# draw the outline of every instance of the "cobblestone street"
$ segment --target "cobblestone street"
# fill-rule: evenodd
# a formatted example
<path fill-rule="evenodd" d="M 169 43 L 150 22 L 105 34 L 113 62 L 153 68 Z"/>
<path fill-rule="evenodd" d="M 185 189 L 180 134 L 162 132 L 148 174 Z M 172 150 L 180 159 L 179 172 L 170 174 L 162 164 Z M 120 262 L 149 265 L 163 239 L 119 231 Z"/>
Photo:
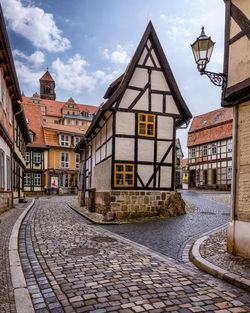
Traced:
<path fill-rule="evenodd" d="M 198 208 L 195 212 L 177 217 L 172 217 L 169 219 L 161 219 L 154 221 L 143 223 L 120 225 L 104 225 L 102 227 L 132 240 L 170 257 L 178 260 L 182 260 L 183 251 L 187 243 L 192 243 L 203 234 L 213 229 L 223 225 L 229 221 L 230 209 L 229 205 L 222 204 L 210 199 L 204 199 L 202 194 L 192 191 L 187 190 L 182 192 L 183 198 L 193 204 Z"/>
<path fill-rule="evenodd" d="M 214 279 L 209 279 L 207 275 L 191 270 L 187 265 L 183 265 L 168 258 L 157 254 L 96 226 L 87 224 L 82 217 L 72 211 L 65 205 L 67 197 L 54 197 L 52 198 L 39 198 L 25 219 L 21 228 L 19 245 L 21 258 L 25 276 L 35 309 L 37 313 L 54 312 L 93 312 L 97 313 L 112 312 L 121 312 L 125 313 L 136 312 L 179 312 L 183 313 L 194 312 L 250 312 L 250 295 L 246 292 Z"/>

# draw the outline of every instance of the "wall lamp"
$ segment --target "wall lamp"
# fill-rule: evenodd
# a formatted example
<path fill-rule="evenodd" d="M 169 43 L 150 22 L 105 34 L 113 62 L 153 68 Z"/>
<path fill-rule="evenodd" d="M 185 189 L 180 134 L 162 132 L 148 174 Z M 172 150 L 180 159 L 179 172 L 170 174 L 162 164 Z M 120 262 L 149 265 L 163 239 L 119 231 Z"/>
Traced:
<path fill-rule="evenodd" d="M 195 61 L 197 65 L 197 67 L 201 75 L 207 75 L 210 80 L 214 85 L 218 86 L 222 86 L 222 89 L 226 87 L 227 80 L 227 76 L 225 74 L 221 73 L 216 73 L 204 70 L 206 69 L 206 65 L 209 63 L 212 53 L 215 42 L 212 41 L 211 38 L 206 35 L 204 31 L 204 27 L 202 27 L 200 36 L 197 38 L 195 42 L 191 45 Z"/>

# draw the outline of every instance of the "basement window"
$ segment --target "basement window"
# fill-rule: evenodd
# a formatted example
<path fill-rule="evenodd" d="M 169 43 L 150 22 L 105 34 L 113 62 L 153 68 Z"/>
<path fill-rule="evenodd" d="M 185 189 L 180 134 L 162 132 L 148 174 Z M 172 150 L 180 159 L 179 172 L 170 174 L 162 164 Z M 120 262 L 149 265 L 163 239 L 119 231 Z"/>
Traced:
<path fill-rule="evenodd" d="M 114 179 L 114 183 L 115 187 L 133 187 L 134 185 L 134 164 L 125 164 L 117 163 L 115 164 Z"/>

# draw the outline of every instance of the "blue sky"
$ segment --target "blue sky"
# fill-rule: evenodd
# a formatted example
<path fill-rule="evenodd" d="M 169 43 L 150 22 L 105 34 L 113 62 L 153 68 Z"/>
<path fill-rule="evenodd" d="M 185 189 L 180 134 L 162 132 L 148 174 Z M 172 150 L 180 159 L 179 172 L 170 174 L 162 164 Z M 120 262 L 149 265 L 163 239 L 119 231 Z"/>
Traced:
<path fill-rule="evenodd" d="M 200 33 L 201 26 L 205 26 L 205 31 L 216 43 L 210 64 L 207 69 L 213 71 L 222 72 L 223 64 L 224 29 L 224 1 L 219 0 L 85 0 L 0 0 L 3 10 L 21 89 L 27 97 L 39 91 L 39 79 L 48 68 L 56 82 L 56 88 L 57 100 L 65 101 L 71 96 L 76 102 L 98 106 L 103 100 L 103 96 L 110 83 L 123 73 L 139 42 L 149 20 L 152 21 L 182 94 L 193 116 L 205 113 L 212 110 L 220 108 L 221 89 L 213 85 L 206 76 L 201 77 L 196 68 L 190 46 Z M 187 154 L 186 144 L 187 136 L 187 130 L 181 130 L 176 134 L 180 137 L 185 156 Z"/>

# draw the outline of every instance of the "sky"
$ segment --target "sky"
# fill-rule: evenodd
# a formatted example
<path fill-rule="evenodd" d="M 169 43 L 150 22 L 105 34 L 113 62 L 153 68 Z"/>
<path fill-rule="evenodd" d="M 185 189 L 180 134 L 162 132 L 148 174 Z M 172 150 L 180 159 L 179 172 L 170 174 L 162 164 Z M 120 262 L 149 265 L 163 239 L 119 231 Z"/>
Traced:
<path fill-rule="evenodd" d="M 39 92 L 39 80 L 48 68 L 56 84 L 56 99 L 60 101 L 66 101 L 71 97 L 78 103 L 98 106 L 104 101 L 103 96 L 109 85 L 124 72 L 139 43 L 149 21 L 151 20 L 158 36 L 182 95 L 193 116 L 199 115 L 220 108 L 221 88 L 213 85 L 206 76 L 200 76 L 195 64 L 190 46 L 200 34 L 201 26 L 205 26 L 205 32 L 216 42 L 211 60 L 207 67 L 208 71 L 223 72 L 224 28 L 224 1 L 218 0 L 81 0 L 0 0 L 3 10 L 21 91 L 27 96 L 32 96 L 35 92 Z M 188 129 L 177 131 L 185 157 L 187 157 L 187 135 Z"/>

